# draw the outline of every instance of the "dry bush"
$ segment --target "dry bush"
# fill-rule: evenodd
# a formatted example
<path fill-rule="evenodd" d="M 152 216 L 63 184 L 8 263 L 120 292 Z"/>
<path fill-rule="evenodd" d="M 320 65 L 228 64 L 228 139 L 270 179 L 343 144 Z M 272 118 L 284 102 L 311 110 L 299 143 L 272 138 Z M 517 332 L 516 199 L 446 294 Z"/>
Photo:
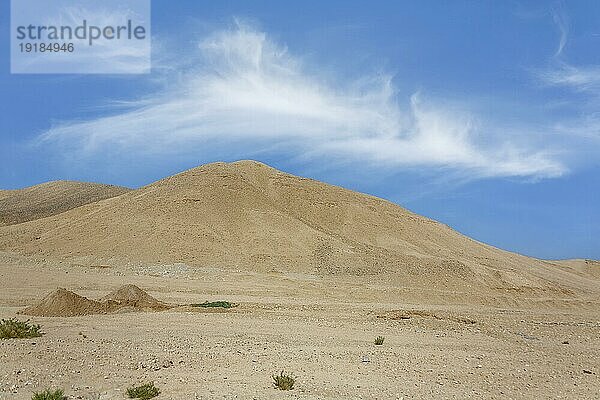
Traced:
<path fill-rule="evenodd" d="M 133 386 L 127 389 L 127 394 L 129 398 L 133 398 L 143 400 L 147 400 L 155 397 L 159 395 L 160 391 L 152 382 L 138 386 Z"/>
<path fill-rule="evenodd" d="M 0 339 L 21 338 L 29 338 L 38 337 L 42 336 L 41 329 L 40 325 L 30 324 L 29 320 L 25 321 L 20 321 L 15 318 L 11 318 L 9 319 L 2 319 L 0 322 Z"/>
<path fill-rule="evenodd" d="M 295 383 L 295 378 L 292 374 L 287 374 L 283 371 L 278 375 L 273 375 L 272 377 L 274 381 L 274 386 L 279 389 L 282 390 L 292 390 Z"/>
<path fill-rule="evenodd" d="M 61 389 L 52 390 L 48 389 L 46 389 L 42 392 L 37 392 L 33 394 L 32 399 L 33 400 L 63 400 L 67 398 L 64 395 L 64 391 Z"/>

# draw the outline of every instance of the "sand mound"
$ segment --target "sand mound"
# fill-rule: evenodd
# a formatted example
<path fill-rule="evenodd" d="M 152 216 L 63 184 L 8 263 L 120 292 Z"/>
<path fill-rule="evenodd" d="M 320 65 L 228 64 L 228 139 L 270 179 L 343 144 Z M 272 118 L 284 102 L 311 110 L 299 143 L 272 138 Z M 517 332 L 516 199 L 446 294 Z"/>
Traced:
<path fill-rule="evenodd" d="M 159 301 L 140 288 L 132 284 L 128 284 L 121 287 L 115 291 L 102 298 L 100 301 L 110 304 L 115 303 L 123 307 L 132 307 L 140 309 L 149 309 L 158 310 L 170 308 L 170 306 Z"/>
<path fill-rule="evenodd" d="M 38 304 L 28 307 L 20 312 L 20 314 L 49 317 L 54 316 L 64 317 L 97 314 L 104 314 L 118 311 L 126 309 L 133 310 L 164 310 L 172 307 L 159 301 L 135 285 L 125 285 L 98 301 L 89 299 L 62 288 L 59 288 L 42 299 Z"/>
<path fill-rule="evenodd" d="M 43 316 L 47 317 L 52 316 L 76 316 L 94 314 L 101 314 L 106 313 L 110 310 L 108 305 L 87 298 L 62 288 L 59 288 L 45 297 L 36 305 L 28 307 L 21 312 L 21 314 L 37 316 Z"/>

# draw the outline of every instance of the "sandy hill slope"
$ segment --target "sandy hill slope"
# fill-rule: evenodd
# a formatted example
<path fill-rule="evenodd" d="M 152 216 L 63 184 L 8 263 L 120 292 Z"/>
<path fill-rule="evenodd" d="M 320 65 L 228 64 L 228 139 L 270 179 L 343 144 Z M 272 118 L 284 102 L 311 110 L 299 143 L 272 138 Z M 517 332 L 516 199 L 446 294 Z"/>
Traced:
<path fill-rule="evenodd" d="M 0 228 L 0 249 L 28 254 L 40 254 L 63 258 L 94 257 L 99 260 L 117 260 L 156 263 L 182 262 L 188 265 L 260 272 L 278 271 L 324 275 L 338 274 L 367 276 L 409 286 L 483 289 L 531 293 L 550 291 L 567 294 L 575 292 L 598 293 L 598 282 L 570 267 L 552 262 L 538 260 L 503 251 L 470 239 L 442 224 L 418 215 L 387 201 L 320 182 L 290 175 L 253 161 L 203 165 L 117 197 L 79 207 L 52 217 Z"/>
<path fill-rule="evenodd" d="M 33 220 L 61 213 L 80 206 L 126 193 L 129 189 L 117 186 L 71 181 L 53 181 L 18 190 L 0 190 L 0 225 L 10 225 Z"/>

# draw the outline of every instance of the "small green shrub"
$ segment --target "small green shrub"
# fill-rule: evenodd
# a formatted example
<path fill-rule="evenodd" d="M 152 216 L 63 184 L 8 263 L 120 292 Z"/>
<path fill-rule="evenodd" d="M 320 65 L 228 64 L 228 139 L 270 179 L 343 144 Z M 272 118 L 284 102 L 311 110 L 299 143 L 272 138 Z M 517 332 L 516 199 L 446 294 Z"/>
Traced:
<path fill-rule="evenodd" d="M 383 336 L 380 336 L 376 337 L 376 338 L 374 342 L 375 345 L 383 345 L 384 341 L 385 338 Z"/>
<path fill-rule="evenodd" d="M 231 308 L 235 306 L 236 305 L 227 301 L 219 301 L 211 302 L 205 301 L 207 302 L 201 303 L 191 304 L 192 307 L 202 307 L 206 308 L 213 307 L 227 308 Z"/>
<path fill-rule="evenodd" d="M 138 386 L 133 386 L 127 389 L 127 394 L 129 398 L 133 398 L 143 400 L 147 400 L 155 397 L 159 395 L 160 391 L 152 382 Z"/>
<path fill-rule="evenodd" d="M 63 400 L 67 398 L 64 395 L 64 391 L 61 389 L 52 390 L 48 389 L 46 389 L 42 392 L 35 392 L 32 397 L 32 400 Z"/>
<path fill-rule="evenodd" d="M 25 321 L 26 322 L 20 321 L 15 318 L 8 319 L 2 319 L 0 322 L 0 339 L 21 338 L 29 338 L 38 337 L 42 336 L 41 329 L 40 325 L 29 324 L 29 320 Z"/>
<path fill-rule="evenodd" d="M 279 389 L 282 390 L 292 390 L 295 383 L 295 379 L 292 374 L 287 374 L 283 371 L 278 375 L 273 375 L 272 377 L 274 381 L 274 386 Z"/>

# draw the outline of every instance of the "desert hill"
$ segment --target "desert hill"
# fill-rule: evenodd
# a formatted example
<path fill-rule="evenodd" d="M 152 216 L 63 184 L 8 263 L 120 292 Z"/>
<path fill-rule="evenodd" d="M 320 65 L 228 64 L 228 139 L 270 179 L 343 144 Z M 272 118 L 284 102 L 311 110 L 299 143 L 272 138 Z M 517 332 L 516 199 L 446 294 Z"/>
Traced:
<path fill-rule="evenodd" d="M 0 228 L 0 250 L 64 258 L 91 257 L 101 260 L 159 263 L 181 262 L 187 265 L 260 272 L 276 271 L 325 275 L 339 274 L 367 276 L 419 287 L 462 287 L 472 291 L 491 290 L 534 294 L 549 291 L 566 295 L 574 293 L 596 294 L 600 292 L 598 281 L 570 265 L 534 259 L 503 251 L 468 238 L 445 225 L 413 213 L 391 202 L 324 183 L 287 174 L 257 162 L 242 161 L 231 163 L 217 163 L 200 166 L 122 195 L 86 205 L 46 218 Z"/>
<path fill-rule="evenodd" d="M 57 214 L 80 206 L 126 193 L 129 189 L 117 186 L 71 181 L 53 181 L 22 189 L 12 190 L 0 190 L 0 226 L 16 224 Z"/>

